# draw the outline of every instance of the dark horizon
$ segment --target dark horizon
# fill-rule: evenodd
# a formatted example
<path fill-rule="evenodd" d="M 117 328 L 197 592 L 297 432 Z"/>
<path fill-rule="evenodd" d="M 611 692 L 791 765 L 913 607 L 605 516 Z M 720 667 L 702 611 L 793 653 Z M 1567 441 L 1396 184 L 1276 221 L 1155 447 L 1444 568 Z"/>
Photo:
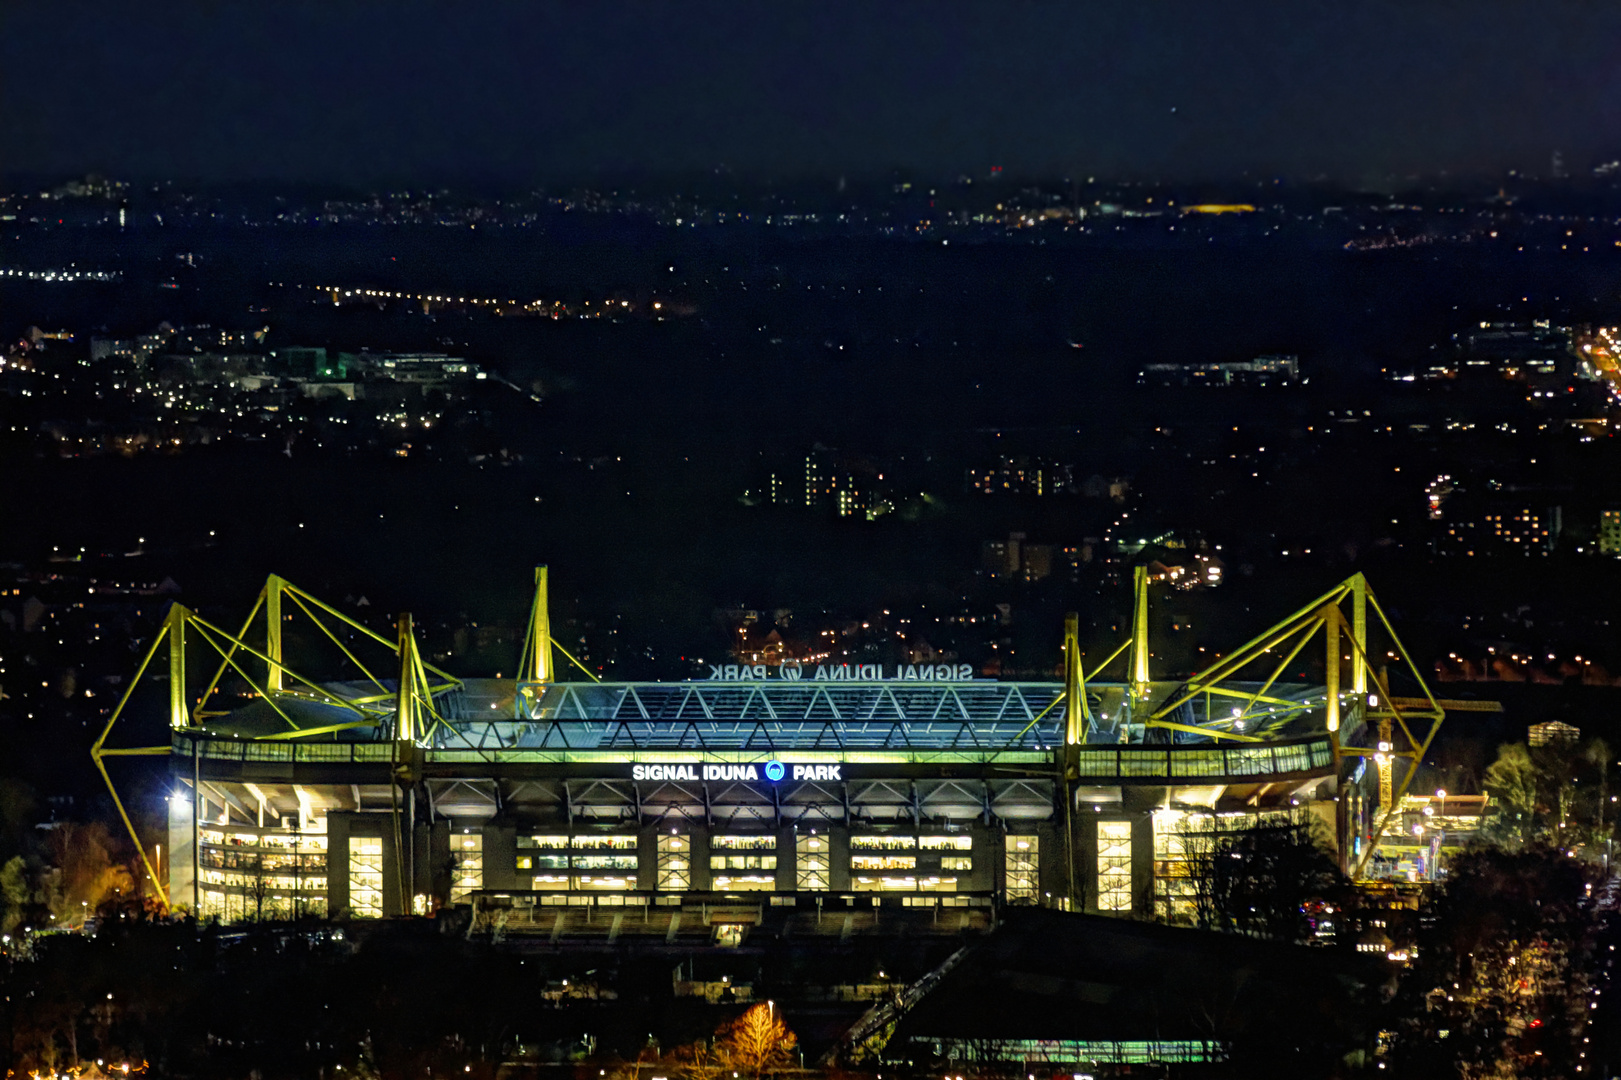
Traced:
<path fill-rule="evenodd" d="M 0 155 L 14 171 L 396 186 L 405 181 L 533 186 L 569 177 L 733 171 L 740 176 L 875 176 L 896 169 L 982 176 L 997 164 L 1013 175 L 1154 177 L 1174 182 L 1229 175 L 1323 177 L 1351 187 L 1400 177 L 1551 172 L 1555 150 L 1574 174 L 1610 157 L 1621 96 L 1603 56 L 1621 15 L 1578 5 L 1473 4 L 1464 19 L 1452 4 L 1367 5 L 1356 10 L 1250 0 L 1216 15 L 1192 4 L 1076 11 L 1049 5 L 892 5 L 876 11 L 850 2 L 755 9 L 726 4 L 447 6 L 292 5 L 260 10 L 174 5 L 129 9 L 83 0 L 74 4 L 13 4 L 0 24 L 13 42 L 27 42 L 0 72 Z"/>
<path fill-rule="evenodd" d="M 1593 193 L 1608 191 L 1618 174 L 1567 163 L 1568 174 L 1557 177 L 1529 170 L 1392 174 L 1351 179 L 1320 174 L 1304 175 L 1244 172 L 1176 177 L 1129 173 L 1072 174 L 1052 171 L 1003 169 L 972 174 L 964 169 L 926 170 L 905 166 L 834 172 L 709 169 L 604 169 L 557 173 L 528 180 L 473 172 L 413 177 L 212 177 L 199 174 L 121 171 L 90 167 L 30 170 L 0 170 L 0 192 L 26 197 L 94 177 L 127 187 L 130 196 L 205 192 L 224 197 L 255 198 L 437 196 L 474 200 L 510 199 L 575 192 L 672 195 L 735 194 L 842 195 L 855 202 L 895 194 L 986 194 L 1041 189 L 1050 194 L 1072 189 L 1081 197 L 1133 188 L 1208 201 L 1239 200 L 1248 193 L 1274 189 L 1354 198 L 1441 197 L 1490 198 L 1501 192 L 1541 189 Z M 896 185 L 912 185 L 904 193 Z"/>

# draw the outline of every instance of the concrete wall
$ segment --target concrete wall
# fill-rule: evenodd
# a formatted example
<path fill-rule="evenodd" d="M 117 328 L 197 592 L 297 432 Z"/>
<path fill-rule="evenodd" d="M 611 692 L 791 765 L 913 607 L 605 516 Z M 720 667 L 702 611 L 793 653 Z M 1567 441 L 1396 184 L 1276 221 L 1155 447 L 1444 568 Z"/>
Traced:
<path fill-rule="evenodd" d="M 777 830 L 777 863 L 775 888 L 779 892 L 795 892 L 797 887 L 797 832 L 791 824 Z"/>
<path fill-rule="evenodd" d="M 691 883 L 694 890 L 705 891 L 712 888 L 712 875 L 710 867 L 710 855 L 709 830 L 702 828 L 694 828 L 688 834 L 691 847 Z"/>
<path fill-rule="evenodd" d="M 1001 830 L 975 824 L 968 830 L 973 844 L 968 853 L 972 860 L 972 869 L 967 875 L 957 871 L 959 889 L 963 891 L 985 891 L 997 888 L 1004 855 Z"/>
<path fill-rule="evenodd" d="M 636 875 L 636 887 L 640 890 L 654 891 L 657 886 L 657 843 L 660 830 L 658 823 L 654 822 L 642 826 L 638 833 L 638 867 Z"/>
<path fill-rule="evenodd" d="M 516 869 L 516 829 L 513 825 L 490 821 L 483 824 L 484 850 L 484 886 L 488 889 L 528 889 L 531 883 L 527 873 L 521 884 Z"/>
<path fill-rule="evenodd" d="M 830 868 L 829 877 L 831 892 L 850 891 L 852 883 L 849 862 L 850 858 L 849 829 L 842 825 L 830 825 L 827 829 L 829 840 Z"/>

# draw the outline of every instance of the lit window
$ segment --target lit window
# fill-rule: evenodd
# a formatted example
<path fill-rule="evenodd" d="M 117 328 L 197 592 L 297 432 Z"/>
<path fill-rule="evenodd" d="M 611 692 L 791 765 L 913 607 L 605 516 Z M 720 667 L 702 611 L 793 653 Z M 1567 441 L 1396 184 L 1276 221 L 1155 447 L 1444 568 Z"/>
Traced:
<path fill-rule="evenodd" d="M 661 891 L 683 891 L 691 888 L 691 871 L 690 840 L 685 834 L 659 834 L 657 848 L 656 887 Z"/>
<path fill-rule="evenodd" d="M 829 843 L 827 836 L 812 834 L 802 834 L 796 837 L 796 889 L 803 891 L 825 891 L 830 889 L 830 866 Z"/>
<path fill-rule="evenodd" d="M 1131 824 L 1127 822 L 1098 822 L 1097 890 L 1099 911 L 1131 911 Z"/>
<path fill-rule="evenodd" d="M 945 850 L 970 851 L 972 846 L 971 837 L 967 835 L 958 835 L 954 836 L 923 836 L 918 839 L 918 847 L 923 850 Z"/>
<path fill-rule="evenodd" d="M 849 842 L 851 850 L 888 851 L 912 850 L 917 847 L 917 838 L 909 835 L 889 834 L 852 835 Z"/>
<path fill-rule="evenodd" d="M 1005 839 L 1005 890 L 1008 903 L 1035 903 L 1039 895 L 1039 838 L 1033 835 L 1007 835 Z"/>
<path fill-rule="evenodd" d="M 380 838 L 351 837 L 349 847 L 350 910 L 354 917 L 383 917 L 383 867 L 382 842 Z"/>
<path fill-rule="evenodd" d="M 455 862 L 450 899 L 452 905 L 467 902 L 472 893 L 481 889 L 483 885 L 483 838 L 481 834 L 452 834 L 451 845 Z"/>

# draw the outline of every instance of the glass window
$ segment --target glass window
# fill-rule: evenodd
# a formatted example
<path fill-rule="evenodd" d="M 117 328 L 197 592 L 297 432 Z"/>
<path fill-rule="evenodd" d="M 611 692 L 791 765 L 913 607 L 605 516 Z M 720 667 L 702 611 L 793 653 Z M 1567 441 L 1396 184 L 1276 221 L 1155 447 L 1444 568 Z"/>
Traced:
<path fill-rule="evenodd" d="M 803 891 L 825 891 L 830 889 L 830 864 L 829 841 L 826 835 L 810 834 L 799 834 L 796 838 L 796 889 Z"/>
<path fill-rule="evenodd" d="M 1010 834 L 1005 837 L 1005 889 L 1008 902 L 1032 904 L 1039 899 L 1039 838 L 1034 835 L 1020 835 Z"/>
<path fill-rule="evenodd" d="M 911 875 L 898 877 L 857 875 L 852 877 L 852 890 L 857 891 L 917 891 L 917 879 Z"/>
<path fill-rule="evenodd" d="M 1273 769 L 1271 747 L 1247 747 L 1227 749 L 1229 771 L 1236 775 L 1253 775 L 1271 773 Z"/>
<path fill-rule="evenodd" d="M 455 862 L 450 899 L 452 905 L 467 902 L 472 893 L 481 889 L 483 885 L 483 836 L 478 833 L 454 834 L 449 838 Z"/>
<path fill-rule="evenodd" d="M 1098 827 L 1097 891 L 1099 911 L 1131 911 L 1131 822 L 1111 822 L 1099 821 Z"/>
<path fill-rule="evenodd" d="M 711 849 L 774 850 L 777 846 L 777 838 L 770 834 L 749 834 L 747 835 L 715 835 L 711 837 Z"/>
<path fill-rule="evenodd" d="M 602 850 L 603 849 L 636 851 L 638 844 L 637 837 L 632 834 L 584 834 L 573 837 L 572 846 L 575 850 L 588 849 Z"/>
<path fill-rule="evenodd" d="M 776 854 L 762 855 L 755 854 L 745 855 L 736 855 L 712 854 L 710 860 L 711 870 L 776 870 L 777 858 Z"/>
<path fill-rule="evenodd" d="M 917 867 L 917 856 L 867 855 L 851 855 L 851 870 L 911 870 Z"/>
<path fill-rule="evenodd" d="M 1309 749 L 1306 745 L 1274 747 L 1275 758 L 1279 772 L 1305 771 L 1310 768 Z"/>
<path fill-rule="evenodd" d="M 656 888 L 661 891 L 684 891 L 691 889 L 691 847 L 690 838 L 682 834 L 659 834 L 657 846 Z"/>
<path fill-rule="evenodd" d="M 574 879 L 574 888 L 585 891 L 622 891 L 634 886 L 633 879 L 611 873 L 609 874 L 588 874 L 576 875 Z"/>
<path fill-rule="evenodd" d="M 517 837 L 516 846 L 520 848 L 565 849 L 569 846 L 569 837 L 565 835 L 531 835 Z"/>
<path fill-rule="evenodd" d="M 635 854 L 591 854 L 589 855 L 575 855 L 572 860 L 574 870 L 603 870 L 607 869 L 636 870 L 638 862 Z"/>
<path fill-rule="evenodd" d="M 1165 751 L 1151 750 L 1121 750 L 1120 755 L 1120 776 L 1145 777 L 1163 776 L 1167 774 L 1167 755 Z"/>
<path fill-rule="evenodd" d="M 968 856 L 942 856 L 941 861 L 941 870 L 968 871 L 972 869 L 972 858 Z"/>
<path fill-rule="evenodd" d="M 351 837 L 349 844 L 349 880 L 351 913 L 356 917 L 383 917 L 383 867 L 382 842 L 380 838 Z"/>
<path fill-rule="evenodd" d="M 1078 753 L 1077 775 L 1088 776 L 1113 776 L 1118 774 L 1118 752 L 1114 750 L 1083 750 Z"/>
<path fill-rule="evenodd" d="M 1225 760 L 1221 749 L 1205 750 L 1190 750 L 1178 749 L 1170 754 L 1172 774 L 1176 776 L 1206 776 L 1221 775 L 1225 768 Z"/>
<path fill-rule="evenodd" d="M 727 892 L 734 891 L 771 891 L 775 889 L 775 876 L 718 874 L 713 877 L 713 888 L 717 891 Z"/>
<path fill-rule="evenodd" d="M 516 859 L 516 869 L 521 870 L 529 870 L 534 868 L 534 861 L 532 856 L 518 856 Z"/>
<path fill-rule="evenodd" d="M 918 847 L 923 850 L 937 850 L 970 851 L 972 846 L 972 841 L 970 835 L 956 835 L 952 836 L 923 836 L 918 838 Z"/>
<path fill-rule="evenodd" d="M 851 850 L 889 851 L 914 850 L 917 846 L 917 838 L 909 835 L 895 834 L 867 834 L 850 836 L 850 846 Z"/>

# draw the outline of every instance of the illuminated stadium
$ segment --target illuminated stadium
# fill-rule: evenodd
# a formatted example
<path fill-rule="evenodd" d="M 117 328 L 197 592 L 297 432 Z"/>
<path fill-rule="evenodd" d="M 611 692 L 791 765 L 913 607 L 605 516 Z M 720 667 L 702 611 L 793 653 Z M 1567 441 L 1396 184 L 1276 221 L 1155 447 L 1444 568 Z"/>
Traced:
<path fill-rule="evenodd" d="M 1074 615 L 1065 624 L 1065 678 L 1045 683 L 976 679 L 968 665 L 715 666 L 706 680 L 599 683 L 551 639 L 545 568 L 539 569 L 519 679 L 461 679 L 422 661 L 408 614 L 390 641 L 277 576 L 234 635 L 176 604 L 92 752 L 111 788 L 121 755 L 166 755 L 172 780 L 167 841 L 147 868 L 169 907 L 222 918 L 385 917 L 480 903 L 511 909 L 746 904 L 987 908 L 1025 904 L 1179 922 L 1189 918 L 1188 840 L 1270 816 L 1321 819 L 1348 872 L 1364 875 L 1388 808 L 1397 806 L 1447 707 L 1432 696 L 1360 575 L 1342 582 L 1193 677 L 1155 679 L 1149 669 L 1148 578 L 1138 569 L 1132 634 L 1091 670 L 1083 671 Z M 167 663 L 168 745 L 130 748 L 108 744 L 139 685 Z M 296 673 L 282 655 L 283 626 L 307 619 L 358 678 L 319 683 Z M 1394 655 L 1421 696 L 1391 698 L 1381 665 Z M 1324 664 L 1322 684 L 1282 681 L 1302 656 Z"/>

